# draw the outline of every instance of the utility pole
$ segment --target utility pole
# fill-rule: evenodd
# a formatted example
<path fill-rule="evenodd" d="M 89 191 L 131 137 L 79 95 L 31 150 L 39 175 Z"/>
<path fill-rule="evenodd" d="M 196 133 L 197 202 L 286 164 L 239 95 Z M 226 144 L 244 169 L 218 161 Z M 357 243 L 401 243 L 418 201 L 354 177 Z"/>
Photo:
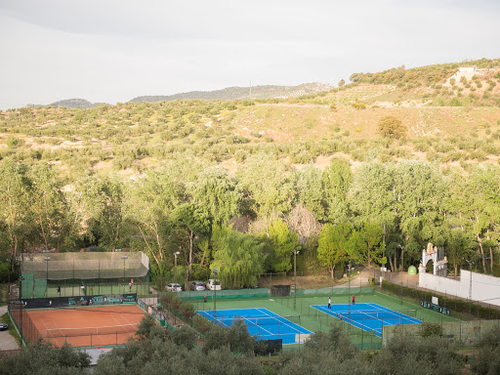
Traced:
<path fill-rule="evenodd" d="M 250 101 L 252 98 L 252 84 L 250 80 L 249 96 Z"/>
<path fill-rule="evenodd" d="M 216 299 L 217 281 L 217 273 L 219 269 L 216 267 L 215 266 L 213 270 L 214 276 L 214 324 L 217 324 L 217 318 L 216 303 Z"/>
<path fill-rule="evenodd" d="M 296 250 L 294 249 L 294 284 L 294 298 L 293 305 L 294 311 L 296 308 L 296 289 L 297 285 L 296 280 L 296 257 L 300 250 Z"/>

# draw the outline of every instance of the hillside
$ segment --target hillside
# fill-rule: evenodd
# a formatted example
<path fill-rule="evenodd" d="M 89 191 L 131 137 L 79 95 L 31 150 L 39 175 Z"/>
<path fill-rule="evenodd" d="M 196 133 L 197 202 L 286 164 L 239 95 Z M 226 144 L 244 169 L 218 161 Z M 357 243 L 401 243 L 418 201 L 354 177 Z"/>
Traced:
<path fill-rule="evenodd" d="M 354 82 L 341 88 L 297 97 L 231 100 L 182 100 L 148 103 L 130 102 L 114 106 L 104 105 L 86 109 L 46 107 L 28 108 L 0 112 L 0 157 L 12 156 L 20 160 L 39 160 L 54 161 L 69 171 L 84 168 L 96 170 L 109 169 L 137 172 L 158 166 L 175 155 L 188 153 L 210 164 L 220 163 L 232 170 L 251 155 L 260 152 L 276 154 L 291 164 L 307 164 L 326 165 L 333 156 L 349 159 L 353 166 L 374 159 L 387 162 L 403 159 L 419 159 L 439 162 L 467 169 L 468 165 L 487 161 L 498 163 L 500 150 L 500 70 L 499 59 L 433 66 L 406 70 L 399 68 L 373 74 L 357 73 L 350 77 Z M 378 122 L 387 115 L 400 120 L 407 129 L 406 135 L 400 140 L 385 138 L 378 132 Z M 258 88 L 252 88 L 252 96 L 260 96 Z M 288 92 L 299 93 L 299 86 Z"/>
<path fill-rule="evenodd" d="M 316 94 L 320 92 L 332 90 L 335 86 L 322 83 L 308 83 L 297 86 L 275 86 L 271 85 L 248 87 L 232 87 L 214 91 L 205 92 L 197 91 L 166 96 L 141 96 L 131 99 L 130 102 L 154 102 L 193 99 L 214 100 L 229 100 L 252 99 L 281 98 L 292 98 L 312 94 Z"/>

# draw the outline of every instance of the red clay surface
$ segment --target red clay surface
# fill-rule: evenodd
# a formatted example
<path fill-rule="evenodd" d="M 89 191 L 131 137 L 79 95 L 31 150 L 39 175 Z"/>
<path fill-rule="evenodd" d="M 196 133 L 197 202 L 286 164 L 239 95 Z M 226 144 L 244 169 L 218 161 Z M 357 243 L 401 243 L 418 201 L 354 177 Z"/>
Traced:
<path fill-rule="evenodd" d="M 119 345 L 127 342 L 128 338 L 134 335 L 138 325 L 146 313 L 135 305 L 116 305 L 117 306 L 71 308 L 52 310 L 23 310 L 28 316 L 37 332 L 32 332 L 33 338 L 40 336 L 60 347 L 66 341 L 72 346 L 78 347 Z"/>

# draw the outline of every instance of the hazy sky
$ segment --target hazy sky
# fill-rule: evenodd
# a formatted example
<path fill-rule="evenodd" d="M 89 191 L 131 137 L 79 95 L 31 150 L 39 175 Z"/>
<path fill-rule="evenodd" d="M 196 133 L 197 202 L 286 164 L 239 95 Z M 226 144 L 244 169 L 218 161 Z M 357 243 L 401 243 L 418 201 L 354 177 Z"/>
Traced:
<path fill-rule="evenodd" d="M 500 57 L 500 0 L 494 0 L 273 0 L 189 0 L 88 0 L 82 1 L 60 0 L 0 0 L 0 108 L 4 109 L 33 104 L 48 104 L 61 99 L 82 98 L 95 102 L 125 102 L 138 95 L 166 95 L 197 90 L 208 91 L 233 86 L 266 85 L 294 85 L 310 82 L 336 83 L 356 72 L 375 72 L 403 65 L 410 67 L 472 59 Z"/>

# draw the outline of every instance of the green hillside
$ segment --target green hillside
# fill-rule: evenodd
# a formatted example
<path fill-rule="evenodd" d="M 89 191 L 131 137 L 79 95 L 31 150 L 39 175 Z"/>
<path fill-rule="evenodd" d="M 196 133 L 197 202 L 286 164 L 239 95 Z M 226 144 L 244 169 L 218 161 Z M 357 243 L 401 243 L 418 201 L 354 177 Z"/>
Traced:
<path fill-rule="evenodd" d="M 500 227 L 500 113 L 496 59 L 485 73 L 469 62 L 465 65 L 432 66 L 407 71 L 403 68 L 351 78 L 356 81 L 339 89 L 291 98 L 279 98 L 231 100 L 182 100 L 104 105 L 89 109 L 45 107 L 25 108 L 0 112 L 0 243 L 12 259 L 18 250 L 74 251 L 91 245 L 103 250 L 128 249 L 145 251 L 151 259 L 153 277 L 177 277 L 186 286 L 189 279 L 207 279 L 212 266 L 222 267 L 229 273 L 220 276 L 239 286 L 254 285 L 261 272 L 290 272 L 292 249 L 301 249 L 297 267 L 302 271 L 333 278 L 347 260 L 380 265 L 385 253 L 385 263 L 393 272 L 419 263 L 422 249 L 430 242 L 444 247 L 453 273 L 464 267 L 498 275 Z M 178 251 L 179 273 L 169 274 Z M 346 247 L 335 250 L 328 245 L 344 241 Z M 242 252 L 250 255 L 249 264 L 241 265 Z M 457 77 L 462 73 L 470 75 L 470 81 Z M 385 229 L 385 246 L 378 246 Z"/>
<path fill-rule="evenodd" d="M 13 156 L 19 160 L 35 160 L 56 161 L 69 170 L 82 167 L 98 170 L 105 169 L 141 171 L 160 165 L 174 154 L 187 152 L 209 163 L 223 163 L 232 168 L 252 154 L 266 152 L 275 154 L 292 164 L 316 163 L 319 167 L 336 155 L 356 163 L 375 159 L 384 162 L 410 158 L 456 164 L 466 168 L 467 164 L 488 161 L 497 163 L 500 146 L 500 60 L 481 60 L 457 64 L 437 65 L 411 69 L 397 68 L 378 73 L 356 73 L 351 76 L 352 83 L 337 89 L 285 99 L 279 98 L 231 100 L 178 100 L 149 103 L 129 102 L 84 109 L 80 108 L 38 107 L 0 112 L 0 157 Z M 383 137 L 378 129 L 378 122 L 385 116 L 396 117 L 407 129 L 406 135 L 398 140 Z M 459 67 L 474 67 L 474 72 L 459 73 Z"/>

